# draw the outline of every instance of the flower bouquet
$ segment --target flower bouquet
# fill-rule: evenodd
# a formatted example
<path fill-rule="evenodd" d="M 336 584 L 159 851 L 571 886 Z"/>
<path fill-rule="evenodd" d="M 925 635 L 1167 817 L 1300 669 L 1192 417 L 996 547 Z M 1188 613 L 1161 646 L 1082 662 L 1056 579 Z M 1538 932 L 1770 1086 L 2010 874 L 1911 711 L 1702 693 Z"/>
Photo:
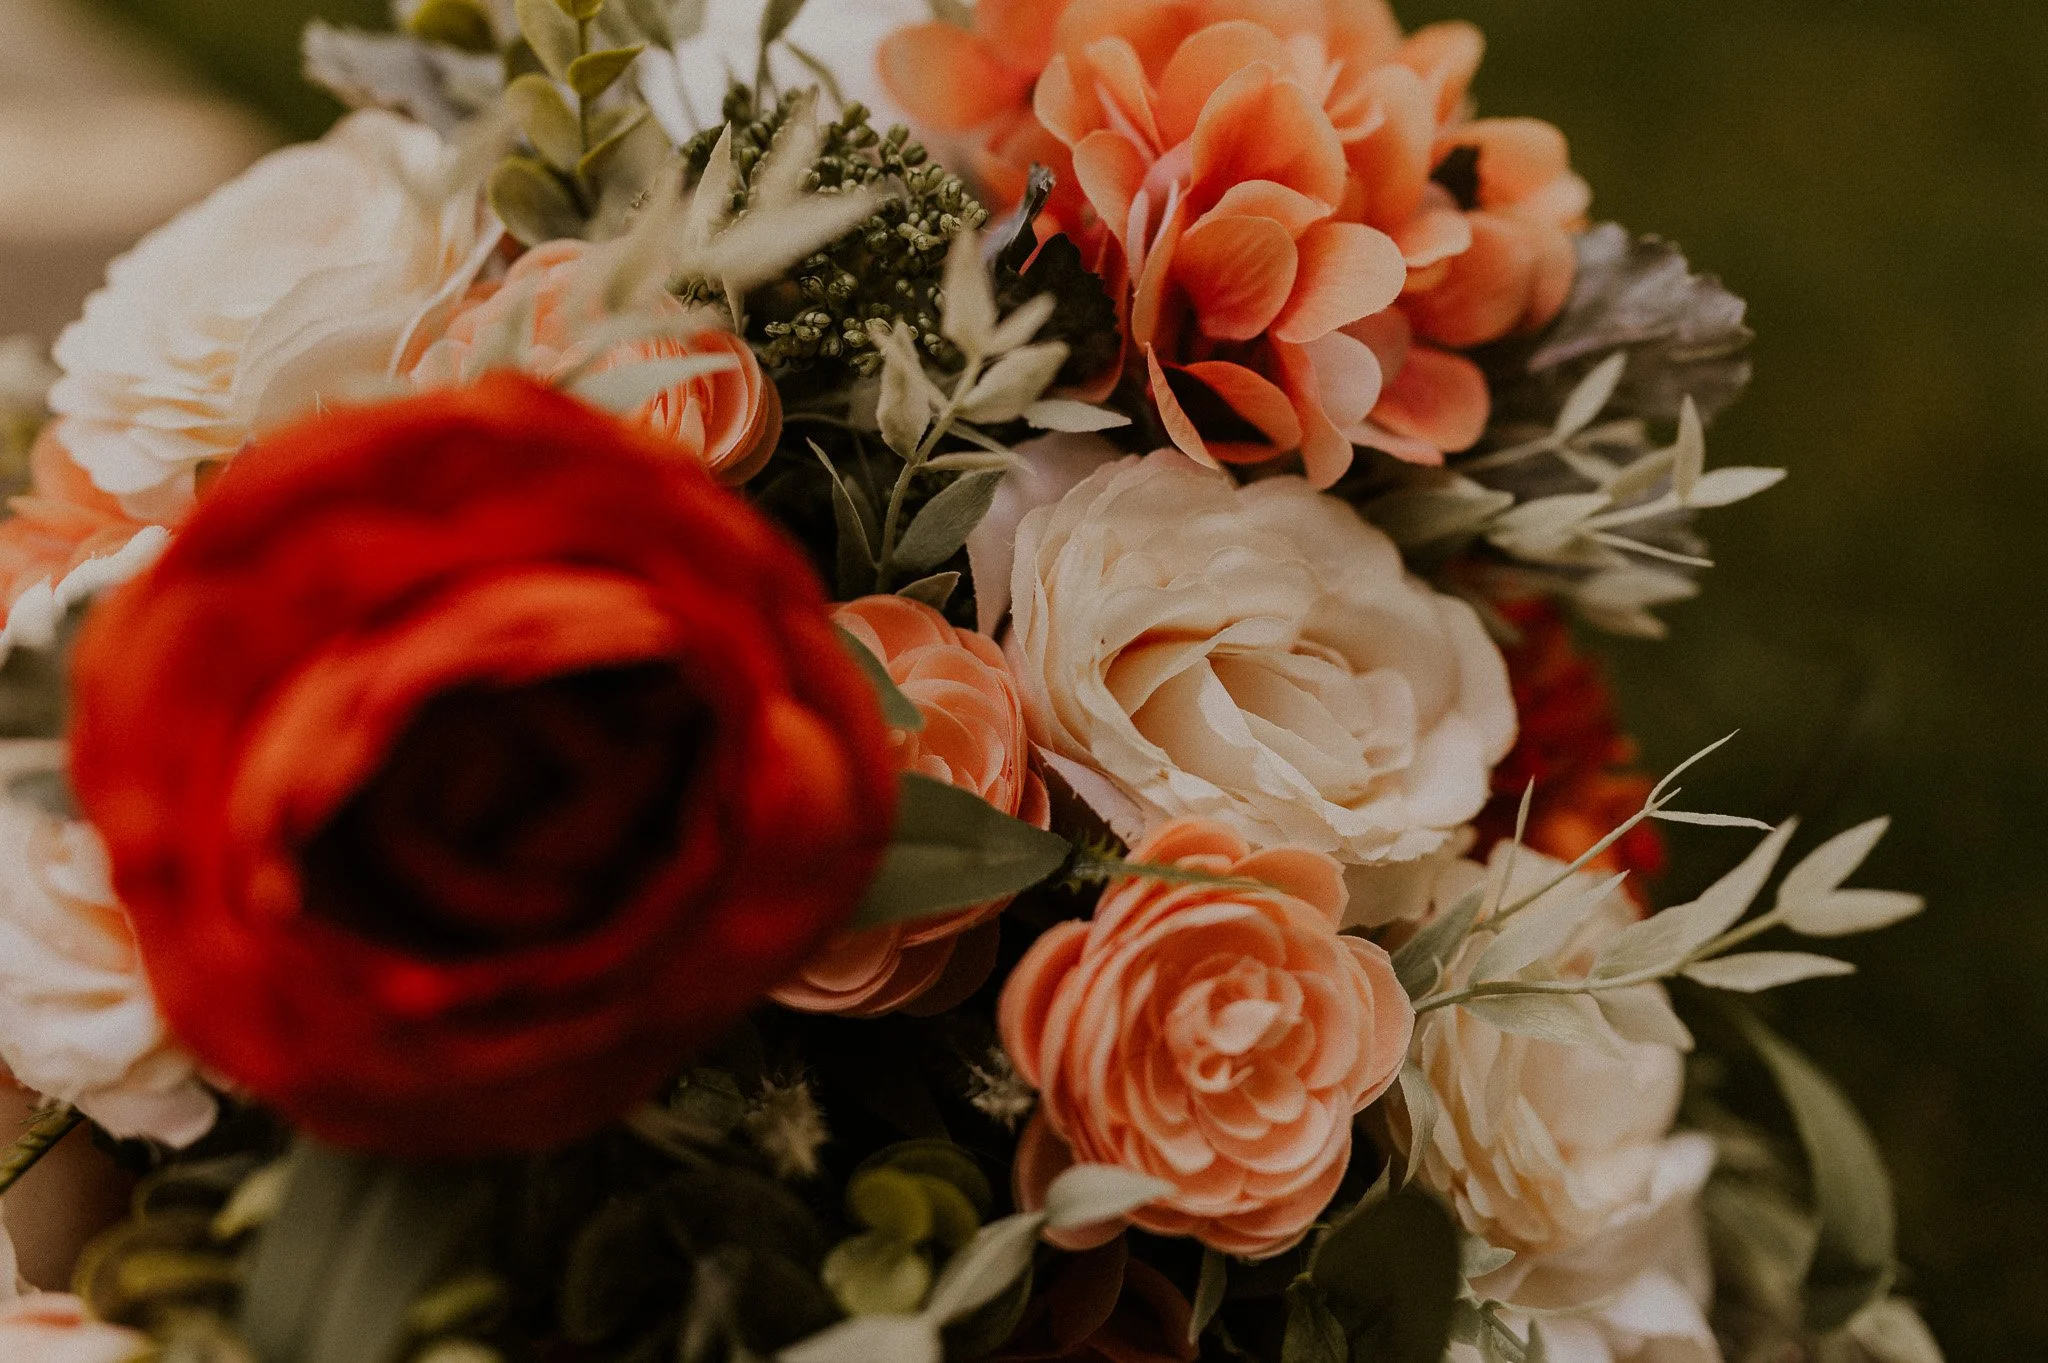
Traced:
<path fill-rule="evenodd" d="M 6 603 L 0 869 L 0 1060 L 43 1103 L 0 1161 L 0 1191 L 82 1123 L 133 1206 L 78 1258 L 71 1293 L 27 1292 L 0 1260 L 0 1356 L 197 1363 L 934 1363 L 942 1359 L 1924 1363 L 1940 1354 L 1897 1287 L 1891 1195 L 1872 1140 L 1838 1091 L 1739 998 L 1850 967 L 1797 946 L 1910 916 L 1915 896 L 1848 886 L 1882 822 L 1793 848 L 1795 826 L 1688 809 L 1678 775 L 1643 775 L 1576 629 L 1652 637 L 1709 566 L 1695 522 L 1782 475 L 1706 464 L 1705 426 L 1748 382 L 1743 304 L 1663 241 L 1599 225 L 1555 128 L 1474 112 L 1481 35 L 1459 23 L 1406 32 L 1377 0 L 630 0 L 422 0 L 386 34 L 312 26 L 306 70 L 355 109 L 319 142 L 277 152 L 119 260 L 53 354 L 10 348 L 0 390 L 22 487 L 0 532 Z M 1726 843 L 1730 871 L 1686 903 L 1659 897 L 1665 831 Z"/>

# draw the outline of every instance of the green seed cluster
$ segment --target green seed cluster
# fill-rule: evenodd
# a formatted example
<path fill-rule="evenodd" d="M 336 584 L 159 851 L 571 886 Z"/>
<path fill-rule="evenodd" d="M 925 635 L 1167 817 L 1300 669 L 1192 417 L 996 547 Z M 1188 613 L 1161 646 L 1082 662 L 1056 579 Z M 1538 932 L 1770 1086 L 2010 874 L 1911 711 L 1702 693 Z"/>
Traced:
<path fill-rule="evenodd" d="M 869 321 L 906 322 L 935 361 L 952 368 L 961 358 L 939 332 L 941 278 L 950 240 L 957 231 L 982 227 L 989 216 L 961 179 L 930 160 L 927 150 L 900 125 L 878 134 L 864 106 L 852 104 L 824 130 L 823 145 L 806 187 L 824 192 L 875 184 L 896 192 L 882 208 L 831 246 L 799 263 L 784 277 L 759 288 L 747 298 L 748 333 L 769 366 L 786 371 L 839 366 L 861 375 L 873 374 L 881 362 L 866 332 Z M 758 108 L 753 91 L 736 86 L 727 97 L 723 114 L 733 130 L 732 156 L 742 187 L 735 197 L 734 211 L 746 209 L 750 177 L 796 104 L 797 95 L 785 93 L 772 109 Z M 722 128 L 711 128 L 684 148 L 694 174 L 703 171 Z M 709 296 L 708 286 L 695 285 L 692 291 Z"/>

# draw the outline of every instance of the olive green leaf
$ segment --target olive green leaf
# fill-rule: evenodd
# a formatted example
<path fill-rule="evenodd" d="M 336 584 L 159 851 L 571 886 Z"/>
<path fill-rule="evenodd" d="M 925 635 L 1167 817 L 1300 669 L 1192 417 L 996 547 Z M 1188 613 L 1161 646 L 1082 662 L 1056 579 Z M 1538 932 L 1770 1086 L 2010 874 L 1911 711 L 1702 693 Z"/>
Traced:
<path fill-rule="evenodd" d="M 1064 839 L 1001 812 L 977 795 L 930 778 L 908 773 L 901 776 L 896 834 L 851 926 L 858 929 L 929 916 L 1017 893 L 1052 877 L 1065 864 L 1072 849 Z"/>

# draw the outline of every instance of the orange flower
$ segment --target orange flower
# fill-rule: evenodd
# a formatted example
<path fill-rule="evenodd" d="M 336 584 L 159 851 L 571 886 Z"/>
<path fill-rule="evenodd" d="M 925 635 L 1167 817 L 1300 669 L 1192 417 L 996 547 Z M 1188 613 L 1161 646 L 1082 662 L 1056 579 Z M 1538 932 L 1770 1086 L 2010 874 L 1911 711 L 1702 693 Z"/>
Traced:
<path fill-rule="evenodd" d="M 30 455 L 31 491 L 8 502 L 13 515 L 0 524 L 0 603 L 10 607 L 29 589 L 42 582 L 56 582 L 90 560 L 116 552 L 147 524 L 127 515 L 116 498 L 98 489 L 72 458 L 60 436 L 60 423 L 53 423 L 42 430 Z"/>
<path fill-rule="evenodd" d="M 838 607 L 834 618 L 884 662 L 893 680 L 926 719 L 923 730 L 892 733 L 899 767 L 975 792 L 998 809 L 1045 828 L 1051 817 L 1046 787 L 1031 767 L 1020 696 L 1001 650 L 986 636 L 957 629 L 932 607 L 902 597 L 878 594 Z M 980 986 L 995 965 L 996 919 L 1009 901 L 997 900 L 957 912 L 836 937 L 771 997 L 798 1011 L 872 1017 L 905 1007 L 924 1015 L 955 1007 Z"/>
<path fill-rule="evenodd" d="M 688 379 L 649 400 L 634 418 L 680 445 L 724 483 L 737 486 L 756 474 L 772 454 L 781 430 L 781 399 L 746 342 L 707 317 L 703 325 L 687 334 L 619 344 L 592 367 L 596 372 L 646 360 L 692 356 L 730 356 L 730 369 Z M 581 241 L 555 241 L 528 252 L 513 265 L 500 286 L 475 298 L 450 322 L 443 337 L 425 352 L 411 374 L 424 387 L 456 384 L 479 341 L 512 322 L 517 309 L 530 307 L 533 315 L 516 365 L 529 372 L 552 379 L 580 360 L 576 347 L 580 331 L 602 319 L 585 267 L 589 246 Z M 645 299 L 644 310 L 653 315 L 690 316 L 687 307 L 662 292 Z"/>
<path fill-rule="evenodd" d="M 1002 1037 L 1021 1074 L 1042 1093 L 1016 1161 L 1019 1204 L 1036 1207 L 1061 1167 L 1075 1160 L 1123 1165 L 1172 1183 L 1175 1191 L 1129 1218 L 1145 1231 L 1194 1238 L 1216 1250 L 1246 1256 L 1274 1255 L 1299 1241 L 1333 1196 L 1351 1155 L 1352 1118 L 1392 1085 L 1408 1049 L 1415 1016 L 1382 948 L 1336 932 L 1347 901 L 1341 867 L 1324 855 L 1286 846 L 1257 851 L 1218 824 L 1191 819 L 1165 825 L 1130 854 L 1137 861 L 1172 864 L 1262 883 L 1269 889 L 1128 879 L 1108 888 L 1092 920 L 1059 924 L 1035 942 L 1006 985 L 998 1011 Z M 1119 1227 L 1110 1225 L 1058 1238 L 1071 1249 L 1106 1241 Z"/>

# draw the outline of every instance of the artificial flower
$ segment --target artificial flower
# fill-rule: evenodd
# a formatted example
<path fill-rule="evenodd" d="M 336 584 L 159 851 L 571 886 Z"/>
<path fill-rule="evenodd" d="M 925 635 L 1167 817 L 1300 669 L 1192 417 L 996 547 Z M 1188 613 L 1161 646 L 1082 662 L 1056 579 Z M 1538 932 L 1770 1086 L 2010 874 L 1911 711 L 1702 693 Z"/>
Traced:
<path fill-rule="evenodd" d="M 0 603 L 7 611 L 6 627 L 0 631 L 0 658 L 18 642 L 43 647 L 54 641 L 59 621 L 73 604 L 139 570 L 161 547 L 165 533 L 129 515 L 117 499 L 97 488 L 72 458 L 54 424 L 43 427 L 30 453 L 30 491 L 8 501 L 10 515 L 0 523 Z"/>
<path fill-rule="evenodd" d="M 72 772 L 81 803 L 106 838 L 120 892 L 172 1029 L 205 1063 L 318 1136 L 341 1145 L 416 1156 L 550 1148 L 596 1129 L 648 1096 L 849 917 L 888 839 L 896 778 L 873 689 L 834 637 L 821 589 L 794 546 L 660 439 L 516 375 L 495 375 L 473 387 L 319 417 L 258 443 L 210 493 L 160 562 L 97 608 L 76 648 Z"/>
<path fill-rule="evenodd" d="M 1000 811 L 1044 828 L 1051 818 L 1046 786 L 1032 767 L 1021 702 L 1000 647 L 983 635 L 955 628 L 933 607 L 898 596 L 876 595 L 837 607 L 833 618 L 883 663 L 896 685 L 924 717 L 921 731 L 891 731 L 898 768 L 970 790 Z M 909 1006 L 920 1014 L 957 1006 L 983 982 L 995 965 L 998 916 L 1009 901 L 1000 899 L 963 910 L 836 937 L 771 995 L 777 1003 L 805 1012 L 873 1017 Z"/>
<path fill-rule="evenodd" d="M 1337 934 L 1346 899 L 1340 864 L 1305 847 L 1256 850 L 1221 824 L 1187 820 L 1168 824 L 1130 852 L 1133 861 L 1183 867 L 1263 887 L 1123 879 L 1106 890 L 1091 920 L 1058 924 L 1034 943 L 1005 986 L 998 1013 L 1003 1042 L 1023 1076 L 1040 1089 L 1041 1101 L 1016 1162 L 1020 1206 L 1036 1205 L 1052 1178 L 1071 1161 L 1120 1164 L 1173 1184 L 1173 1192 L 1131 1214 L 1131 1223 L 1154 1233 L 1192 1237 L 1217 1250 L 1248 1257 L 1273 1255 L 1299 1241 L 1332 1198 L 1352 1153 L 1352 1118 L 1384 1093 L 1402 1067 L 1416 1020 L 1385 951 L 1361 938 Z"/>
<path fill-rule="evenodd" d="M 1009 1341 L 989 1357 L 990 1363 L 1191 1363 L 1199 1353 L 1190 1338 L 1192 1307 L 1171 1281 L 1155 1269 L 1131 1257 L 1126 1240 L 1121 1236 L 1105 1245 L 1064 1259 L 1046 1271 L 1043 1288 L 1033 1295 Z"/>
<path fill-rule="evenodd" d="M 25 1363 L 130 1363 L 152 1353 L 152 1341 L 137 1332 L 94 1319 L 78 1297 L 58 1293 L 30 1293 L 0 1307 L 0 1356 Z"/>
<path fill-rule="evenodd" d="M 1160 819 L 1192 815 L 1222 821 L 1255 845 L 1300 844 L 1353 862 L 1409 860 L 1439 848 L 1485 804 L 1490 770 L 1514 741 L 1515 717 L 1504 664 L 1471 607 L 1407 575 L 1395 545 L 1347 506 L 1296 477 L 1275 477 L 1241 487 L 1169 450 L 1103 467 L 1056 501 L 1021 518 L 1012 573 L 1009 650 L 1034 738 L 1060 773 L 1129 841 Z"/>
<path fill-rule="evenodd" d="M 1696 1195 L 1713 1164 L 1713 1142 L 1703 1135 L 1670 1133 L 1683 1088 L 1683 1057 L 1677 1045 L 1615 1039 L 1609 1049 L 1508 1033 L 1461 1007 L 1445 1007 L 1428 1013 L 1417 1026 L 1414 1057 L 1442 1112 L 1421 1150 L 1409 1150 L 1404 1125 L 1396 1123 L 1393 1138 L 1416 1169 L 1416 1178 L 1450 1205 L 1468 1232 L 1518 1256 L 1508 1271 L 1524 1276 L 1550 1258 L 1582 1253 L 1642 1227 Z M 1561 897 L 1600 893 L 1550 964 L 1560 979 L 1584 978 L 1601 946 L 1638 917 L 1633 902 L 1597 877 L 1582 871 L 1523 912 L 1543 912 Z M 1566 868 L 1525 848 L 1515 855 L 1506 900 L 1546 885 Z M 1460 987 L 1495 935 L 1482 924 L 1450 962 L 1442 987 Z M 1599 1291 L 1620 1290 L 1641 1263 L 1635 1254 L 1615 1253 L 1610 1260 L 1616 1276 Z M 1636 1012 L 1669 1015 L 1660 985 L 1637 986 Z M 1674 1040 L 1683 1040 L 1674 1018 L 1667 1028 Z M 1505 845 L 1494 852 L 1495 862 L 1511 854 Z"/>
<path fill-rule="evenodd" d="M 1638 756 L 1635 743 L 1621 732 L 1615 699 L 1599 660 L 1574 648 L 1570 630 L 1558 608 L 1546 600 L 1503 603 L 1500 609 L 1522 636 L 1504 651 L 1521 727 L 1516 744 L 1493 773 L 1494 798 L 1478 819 L 1482 855 L 1498 841 L 1513 835 L 1522 797 L 1533 781 L 1534 791 L 1523 842 L 1536 851 L 1566 862 L 1577 859 L 1642 808 L 1654 784 L 1648 776 L 1631 768 Z M 1588 865 L 1589 871 L 1630 871 L 1633 883 L 1661 874 L 1667 860 L 1662 835 L 1652 823 L 1644 820 Z"/>
<path fill-rule="evenodd" d="M 605 320 L 596 265 L 585 242 L 560 240 L 529 251 L 514 264 L 500 285 L 478 291 L 412 369 L 412 380 L 425 387 L 459 383 L 480 344 L 516 327 L 515 344 L 503 365 L 553 380 L 575 366 L 594 374 L 637 362 L 688 357 L 724 357 L 729 368 L 688 378 L 651 398 L 634 415 L 634 419 L 668 438 L 727 485 L 746 483 L 771 457 L 781 430 L 781 403 L 776 388 L 764 374 L 750 347 L 706 310 L 696 315 L 666 291 L 651 291 L 632 311 L 652 319 L 676 318 L 677 334 L 619 343 L 595 358 L 579 350 L 579 335 Z"/>
<path fill-rule="evenodd" d="M 49 396 L 71 455 L 99 487 L 144 520 L 172 520 L 189 506 L 200 465 L 234 455 L 253 435 L 346 394 L 350 383 L 385 378 L 439 310 L 450 308 L 498 235 L 474 190 L 447 193 L 441 184 L 452 155 L 435 131 L 389 113 L 365 110 L 345 118 L 323 140 L 277 151 L 113 263 L 106 285 L 58 340 L 54 355 L 64 374 Z"/>
<path fill-rule="evenodd" d="M 71 1103 L 115 1136 L 151 1138 L 175 1147 L 190 1145 L 213 1126 L 217 1106 L 188 1059 L 169 1039 L 144 973 L 129 920 L 113 893 L 104 846 L 90 824 L 56 818 L 21 802 L 0 799 L 0 1059 L 19 1081 L 47 1097 Z"/>

